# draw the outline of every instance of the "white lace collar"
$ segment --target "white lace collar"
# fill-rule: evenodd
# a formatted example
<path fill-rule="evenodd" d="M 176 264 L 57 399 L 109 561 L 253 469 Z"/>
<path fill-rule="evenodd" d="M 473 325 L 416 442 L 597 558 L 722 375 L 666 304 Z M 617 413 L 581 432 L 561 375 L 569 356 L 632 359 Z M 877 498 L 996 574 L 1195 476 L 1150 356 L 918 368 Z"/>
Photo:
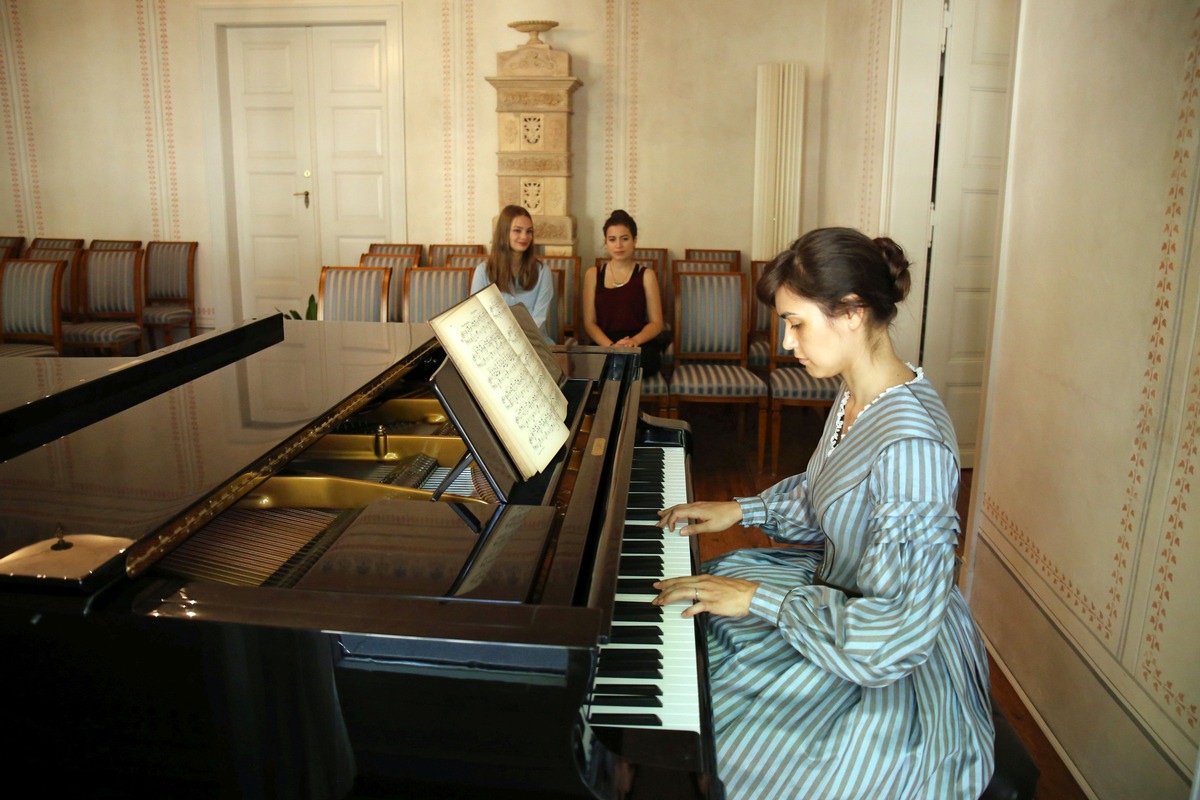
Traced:
<path fill-rule="evenodd" d="M 856 425 L 868 411 L 882 398 L 891 392 L 901 387 L 911 384 L 924 378 L 923 369 L 906 362 L 906 366 L 914 372 L 914 377 L 908 381 L 886 388 L 862 408 L 855 421 Z M 845 409 L 850 396 L 849 388 L 843 392 L 839 403 L 835 428 L 831 436 L 829 447 L 830 452 L 843 439 L 853 425 L 849 427 L 843 432 Z"/>

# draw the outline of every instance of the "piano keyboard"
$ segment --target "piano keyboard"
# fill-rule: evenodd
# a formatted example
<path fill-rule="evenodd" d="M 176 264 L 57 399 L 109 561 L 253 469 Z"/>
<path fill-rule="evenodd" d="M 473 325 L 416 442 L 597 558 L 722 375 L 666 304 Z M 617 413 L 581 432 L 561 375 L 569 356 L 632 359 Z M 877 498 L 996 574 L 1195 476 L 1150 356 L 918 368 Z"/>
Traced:
<path fill-rule="evenodd" d="M 683 447 L 637 447 L 634 451 L 614 613 L 614 626 L 610 643 L 601 647 L 588 718 L 592 725 L 628 728 L 652 728 L 700 732 L 700 709 L 695 621 L 680 617 L 682 603 L 660 608 L 649 603 L 658 593 L 651 585 L 660 578 L 694 574 L 689 539 L 654 527 L 661 509 L 687 501 L 685 454 Z"/>

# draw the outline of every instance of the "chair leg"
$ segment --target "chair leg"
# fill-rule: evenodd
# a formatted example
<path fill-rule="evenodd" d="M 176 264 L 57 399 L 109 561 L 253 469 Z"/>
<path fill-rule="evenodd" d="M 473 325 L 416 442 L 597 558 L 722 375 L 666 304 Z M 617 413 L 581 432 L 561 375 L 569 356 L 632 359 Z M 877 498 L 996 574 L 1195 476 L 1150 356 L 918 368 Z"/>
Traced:
<path fill-rule="evenodd" d="M 772 474 L 778 474 L 778 468 L 780 441 L 781 417 L 781 406 L 777 403 L 773 403 L 771 409 L 771 442 L 772 464 Z"/>
<path fill-rule="evenodd" d="M 757 426 L 758 430 L 757 467 L 757 472 L 761 474 L 764 468 L 764 455 L 767 432 L 767 423 L 768 419 L 767 410 L 767 402 L 765 398 L 760 398 L 759 401 Z"/>

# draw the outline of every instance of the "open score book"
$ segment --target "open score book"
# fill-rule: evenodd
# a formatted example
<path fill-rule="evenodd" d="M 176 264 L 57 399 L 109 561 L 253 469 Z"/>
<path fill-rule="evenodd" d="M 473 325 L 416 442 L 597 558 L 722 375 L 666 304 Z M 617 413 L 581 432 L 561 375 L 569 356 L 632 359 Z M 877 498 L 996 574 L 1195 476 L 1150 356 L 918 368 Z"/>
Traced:
<path fill-rule="evenodd" d="M 546 467 L 569 437 L 569 431 L 565 423 L 567 400 L 494 283 L 429 321 L 433 330 L 524 479 L 528 479 Z"/>

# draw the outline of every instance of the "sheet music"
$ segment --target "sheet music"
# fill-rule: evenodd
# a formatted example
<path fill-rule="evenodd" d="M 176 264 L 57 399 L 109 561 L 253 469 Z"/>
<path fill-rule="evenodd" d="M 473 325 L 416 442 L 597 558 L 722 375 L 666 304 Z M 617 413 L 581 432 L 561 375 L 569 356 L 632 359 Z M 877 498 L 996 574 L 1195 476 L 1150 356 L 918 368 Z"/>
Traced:
<path fill-rule="evenodd" d="M 521 331 L 494 283 L 470 298 L 431 320 L 430 324 L 509 453 L 525 480 L 546 467 L 570 434 L 564 422 L 566 399 L 521 332 L 521 340 L 545 377 L 538 379 L 526 364 L 526 357 L 521 347 L 506 335 L 498 320 L 504 318 Z M 548 396 L 546 381 L 554 391 L 555 399 Z"/>
<path fill-rule="evenodd" d="M 530 343 L 527 335 L 515 318 L 499 290 L 493 284 L 478 294 L 483 305 L 495 321 L 501 332 L 517 354 L 522 365 L 529 373 L 532 380 L 538 388 L 554 406 L 560 418 L 565 416 L 567 405 L 565 397 L 540 357 Z"/>

